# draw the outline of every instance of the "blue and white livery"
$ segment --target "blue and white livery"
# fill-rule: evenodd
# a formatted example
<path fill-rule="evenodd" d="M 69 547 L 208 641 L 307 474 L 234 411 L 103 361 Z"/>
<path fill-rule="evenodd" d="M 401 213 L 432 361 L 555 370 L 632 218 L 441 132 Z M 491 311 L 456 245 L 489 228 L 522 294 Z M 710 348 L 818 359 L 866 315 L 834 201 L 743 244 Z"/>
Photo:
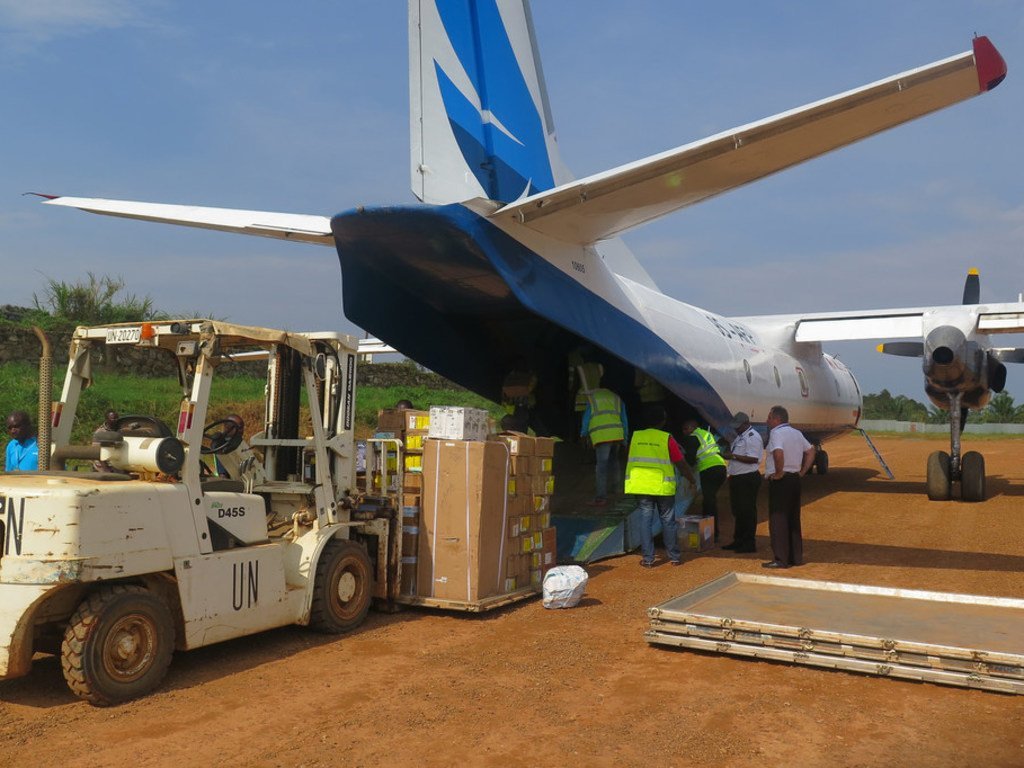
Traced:
<path fill-rule="evenodd" d="M 792 422 L 818 441 L 857 425 L 862 397 L 851 371 L 820 348 L 831 336 L 826 315 L 811 317 L 817 334 L 801 334 L 803 316 L 727 318 L 664 295 L 617 236 L 628 229 L 986 91 L 1001 82 L 1006 66 L 987 38 L 975 38 L 972 50 L 583 179 L 574 179 L 560 160 L 528 3 L 524 0 L 409 0 L 411 185 L 420 205 L 359 208 L 328 217 L 59 197 L 46 202 L 105 214 L 336 246 L 343 272 L 344 311 L 349 319 L 416 361 L 485 396 L 499 400 L 503 376 L 523 357 L 538 375 L 537 393 L 545 425 L 563 436 L 572 429 L 572 395 L 565 384 L 574 351 L 584 348 L 605 367 L 604 385 L 628 394 L 639 369 L 665 386 L 675 414 L 695 415 L 725 435 L 733 412 L 743 409 L 762 425 L 771 404 L 787 406 Z M 874 338 L 893 338 L 883 319 L 871 326 Z M 861 319 L 921 310 L 856 314 Z"/>

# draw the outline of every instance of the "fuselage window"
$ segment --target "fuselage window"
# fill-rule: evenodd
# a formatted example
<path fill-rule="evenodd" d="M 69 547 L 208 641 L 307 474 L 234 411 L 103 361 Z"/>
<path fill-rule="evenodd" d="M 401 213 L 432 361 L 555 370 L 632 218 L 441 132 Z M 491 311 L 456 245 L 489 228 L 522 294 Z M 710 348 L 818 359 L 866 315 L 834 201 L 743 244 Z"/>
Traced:
<path fill-rule="evenodd" d="M 752 381 L 752 375 L 751 368 L 747 360 L 743 359 L 743 365 L 746 379 L 749 385 Z"/>
<path fill-rule="evenodd" d="M 809 396 L 809 388 L 804 371 L 798 367 L 796 369 L 801 391 L 801 395 L 805 398 Z"/>

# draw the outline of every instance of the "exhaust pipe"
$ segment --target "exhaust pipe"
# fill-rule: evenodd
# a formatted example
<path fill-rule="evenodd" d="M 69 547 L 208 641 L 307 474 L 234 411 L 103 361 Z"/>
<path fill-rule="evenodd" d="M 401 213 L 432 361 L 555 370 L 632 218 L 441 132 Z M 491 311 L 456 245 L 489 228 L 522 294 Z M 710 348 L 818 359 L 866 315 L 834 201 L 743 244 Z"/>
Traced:
<path fill-rule="evenodd" d="M 39 395 L 37 423 L 38 427 L 37 440 L 39 448 L 39 471 L 45 471 L 50 469 L 51 448 L 52 404 L 53 379 L 52 374 L 52 357 L 50 344 L 44 332 L 37 325 L 31 328 L 42 345 L 42 351 L 39 363 Z"/>

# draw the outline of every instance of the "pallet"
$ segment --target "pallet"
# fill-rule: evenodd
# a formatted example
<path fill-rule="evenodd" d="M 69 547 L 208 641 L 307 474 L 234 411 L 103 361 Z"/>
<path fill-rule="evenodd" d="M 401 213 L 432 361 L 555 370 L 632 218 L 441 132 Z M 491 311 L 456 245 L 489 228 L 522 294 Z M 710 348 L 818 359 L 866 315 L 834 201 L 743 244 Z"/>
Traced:
<path fill-rule="evenodd" d="M 540 594 L 540 589 L 532 586 L 509 593 L 492 596 L 475 601 L 466 601 L 420 596 L 400 595 L 396 598 L 396 602 L 406 605 L 472 613 L 481 613 L 530 598 Z"/>

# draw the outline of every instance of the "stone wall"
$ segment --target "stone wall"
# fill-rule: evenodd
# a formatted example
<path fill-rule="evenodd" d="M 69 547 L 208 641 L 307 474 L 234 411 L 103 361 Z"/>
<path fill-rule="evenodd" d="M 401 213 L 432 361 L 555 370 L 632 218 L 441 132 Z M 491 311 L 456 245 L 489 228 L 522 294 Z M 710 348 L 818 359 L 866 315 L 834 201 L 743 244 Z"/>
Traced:
<path fill-rule="evenodd" d="M 440 375 L 420 369 L 410 362 L 363 364 L 358 368 L 358 386 L 401 387 L 420 386 L 436 389 L 463 389 Z M 117 371 L 143 377 L 175 376 L 176 371 L 175 359 L 170 355 L 155 355 L 150 352 L 111 346 L 102 350 L 93 361 L 97 371 Z M 0 363 L 21 362 L 37 365 L 42 351 L 39 341 L 30 328 L 15 324 L 28 314 L 29 309 L 0 305 Z M 55 372 L 66 367 L 73 327 L 47 330 Z M 262 378 L 267 368 L 263 361 L 227 366 L 223 370 L 230 375 L 250 375 Z"/>

